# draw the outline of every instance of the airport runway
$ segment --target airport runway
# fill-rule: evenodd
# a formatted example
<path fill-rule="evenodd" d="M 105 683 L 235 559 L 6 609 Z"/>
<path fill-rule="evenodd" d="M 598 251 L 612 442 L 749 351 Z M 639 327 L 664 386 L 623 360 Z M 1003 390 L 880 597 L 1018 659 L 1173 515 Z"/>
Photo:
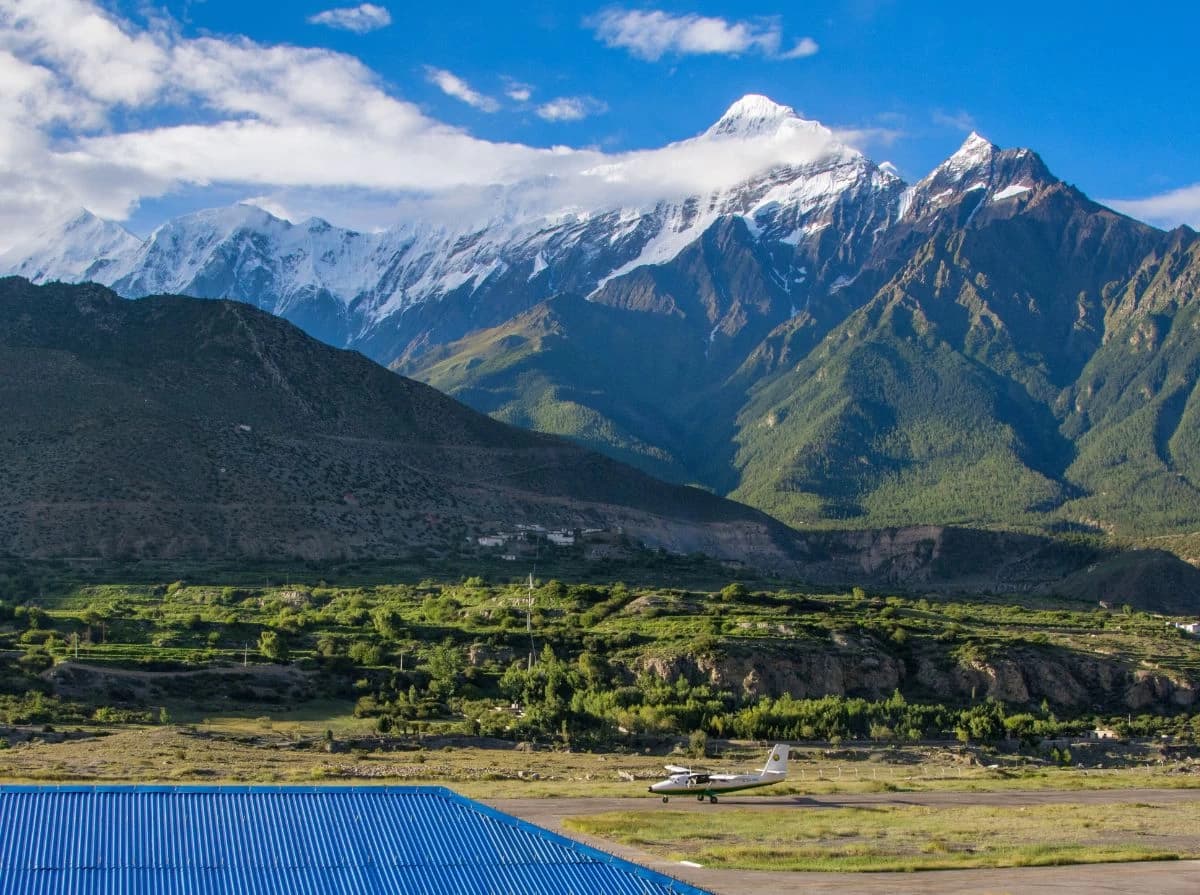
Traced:
<path fill-rule="evenodd" d="M 1016 807 L 1047 804 L 1179 803 L 1200 801 L 1200 789 L 1125 789 L 1121 790 L 889 793 L 768 797 L 725 797 L 717 807 L 682 796 L 664 807 L 658 798 L 567 798 L 486 800 L 490 806 L 720 895 L 820 895 L 851 892 L 864 894 L 931 893 L 935 895 L 1031 895 L 1071 893 L 1194 895 L 1200 892 L 1200 861 L 1149 862 L 987 870 L 964 870 L 905 873 L 830 873 L 743 871 L 694 868 L 663 860 L 633 847 L 568 832 L 561 824 L 565 817 L 614 811 L 661 810 L 719 811 L 725 805 L 761 810 L 920 805 L 925 806 L 987 805 Z"/>

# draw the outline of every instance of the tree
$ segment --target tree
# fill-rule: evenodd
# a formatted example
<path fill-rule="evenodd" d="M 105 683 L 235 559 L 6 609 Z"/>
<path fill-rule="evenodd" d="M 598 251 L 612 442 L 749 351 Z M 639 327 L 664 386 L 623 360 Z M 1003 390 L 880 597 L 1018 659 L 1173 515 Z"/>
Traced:
<path fill-rule="evenodd" d="M 395 607 L 385 606 L 379 606 L 372 614 L 374 625 L 378 633 L 383 637 L 390 640 L 398 640 L 406 636 L 407 631 L 402 614 Z"/>
<path fill-rule="evenodd" d="M 603 683 L 605 674 L 605 665 L 602 659 L 595 653 L 589 650 L 585 650 L 577 657 L 577 664 L 589 688 L 596 688 Z"/>
<path fill-rule="evenodd" d="M 382 664 L 383 658 L 382 650 L 377 644 L 373 644 L 368 641 L 356 641 L 349 647 L 348 656 L 357 664 L 363 666 L 377 666 Z"/>
<path fill-rule="evenodd" d="M 720 592 L 721 599 L 728 602 L 731 602 L 743 599 L 748 595 L 748 591 L 744 584 L 739 582 L 735 582 L 724 587 Z"/>
<path fill-rule="evenodd" d="M 88 606 L 81 614 L 80 619 L 83 624 L 87 626 L 87 633 L 89 642 L 93 639 L 93 628 L 103 626 L 103 614 L 94 606 Z"/>
<path fill-rule="evenodd" d="M 286 662 L 289 655 L 288 647 L 285 638 L 277 632 L 272 630 L 264 630 L 260 636 L 258 644 L 259 652 L 267 658 L 275 662 Z"/>
<path fill-rule="evenodd" d="M 48 621 L 48 615 L 42 608 L 35 606 L 28 606 L 25 611 L 27 623 L 30 630 L 42 630 Z"/>
<path fill-rule="evenodd" d="M 973 706 L 960 714 L 959 724 L 955 727 L 956 737 L 962 742 L 993 743 L 999 741 L 1005 734 L 1003 705 L 990 698 L 984 702 Z"/>
<path fill-rule="evenodd" d="M 463 656 L 450 640 L 431 648 L 427 662 L 431 677 L 429 691 L 437 699 L 444 700 L 454 695 L 458 687 L 460 675 L 464 665 Z"/>

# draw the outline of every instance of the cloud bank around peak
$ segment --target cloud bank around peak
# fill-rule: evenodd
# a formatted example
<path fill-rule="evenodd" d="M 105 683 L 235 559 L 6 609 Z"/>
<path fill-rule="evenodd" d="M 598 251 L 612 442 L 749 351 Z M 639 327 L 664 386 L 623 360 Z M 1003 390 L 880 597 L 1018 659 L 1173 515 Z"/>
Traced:
<path fill-rule="evenodd" d="M 415 203 L 452 208 L 460 219 L 487 192 L 536 181 L 523 195 L 547 210 L 596 207 L 608 202 L 640 203 L 732 185 L 788 158 L 808 158 L 829 150 L 830 135 L 799 138 L 799 143 L 717 146 L 698 138 L 654 150 L 612 154 L 593 149 L 545 148 L 482 139 L 440 121 L 391 91 L 377 74 L 353 56 L 320 48 L 262 44 L 241 36 L 185 36 L 177 23 L 159 17 L 145 26 L 119 16 L 97 0 L 2 0 L 0 7 L 0 252 L 67 210 L 85 206 L 104 218 L 123 221 L 143 202 L 209 190 L 237 191 L 299 219 L 316 210 L 345 226 L 379 227 L 387 207 L 411 214 Z M 604 112 L 605 103 L 592 97 L 550 97 L 532 110 L 545 120 L 569 121 Z M 497 102 L 444 68 L 424 73 L 446 93 L 487 112 Z M 513 81 L 506 90 L 511 99 L 532 97 L 532 87 Z"/>
<path fill-rule="evenodd" d="M 640 10 L 612 7 L 585 20 L 585 25 L 593 30 L 598 40 L 610 47 L 624 49 L 636 58 L 653 62 L 667 56 L 760 54 L 767 57 L 784 60 L 802 58 L 816 54 L 820 47 L 812 37 L 803 37 L 785 51 L 782 26 L 778 17 L 755 20 L 732 21 L 724 18 L 689 14 L 674 14 L 658 10 Z"/>

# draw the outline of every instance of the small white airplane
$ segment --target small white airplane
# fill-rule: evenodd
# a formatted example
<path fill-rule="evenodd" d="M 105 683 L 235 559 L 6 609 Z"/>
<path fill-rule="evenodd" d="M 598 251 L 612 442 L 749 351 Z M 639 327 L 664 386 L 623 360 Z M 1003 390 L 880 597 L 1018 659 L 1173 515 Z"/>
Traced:
<path fill-rule="evenodd" d="M 770 752 L 765 767 L 759 773 L 734 775 L 730 774 L 709 774 L 674 765 L 666 765 L 665 769 L 672 775 L 666 779 L 649 787 L 649 792 L 661 794 L 663 803 L 669 802 L 669 795 L 694 794 L 700 802 L 707 797 L 711 803 L 717 803 L 719 794 L 771 785 L 786 780 L 789 746 L 777 743 Z"/>

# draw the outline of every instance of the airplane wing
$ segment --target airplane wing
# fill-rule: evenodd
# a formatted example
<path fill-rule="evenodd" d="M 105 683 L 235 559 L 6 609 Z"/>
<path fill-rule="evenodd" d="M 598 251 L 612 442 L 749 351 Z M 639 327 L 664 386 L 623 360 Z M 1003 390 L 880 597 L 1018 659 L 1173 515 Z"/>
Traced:
<path fill-rule="evenodd" d="M 676 765 L 664 765 L 665 770 L 672 774 L 691 774 L 691 769 Z"/>

